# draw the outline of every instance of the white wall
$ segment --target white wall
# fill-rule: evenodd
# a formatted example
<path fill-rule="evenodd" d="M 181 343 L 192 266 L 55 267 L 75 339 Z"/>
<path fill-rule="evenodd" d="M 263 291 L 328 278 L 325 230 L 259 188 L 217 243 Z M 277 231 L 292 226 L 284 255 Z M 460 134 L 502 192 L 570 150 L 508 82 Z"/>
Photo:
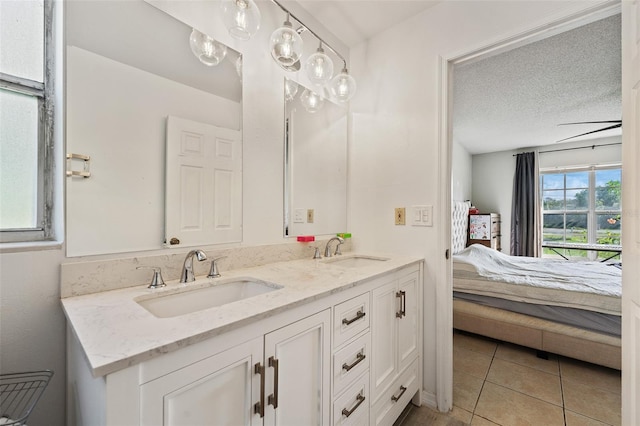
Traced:
<path fill-rule="evenodd" d="M 451 171 L 452 179 L 452 201 L 464 201 L 472 199 L 472 156 L 462 145 L 454 141 L 452 145 Z"/>
<path fill-rule="evenodd" d="M 425 258 L 424 306 L 425 338 L 424 386 L 429 398 L 436 398 L 436 378 L 439 367 L 436 363 L 436 290 L 447 272 L 443 253 L 438 252 L 440 236 L 445 234 L 440 227 L 449 226 L 449 218 L 438 217 L 439 190 L 450 190 L 446 182 L 440 182 L 439 155 L 439 57 L 465 53 L 485 47 L 497 41 L 537 28 L 594 3 L 541 1 L 458 1 L 441 3 L 351 49 L 352 62 L 350 69 L 358 82 L 358 93 L 352 102 L 351 195 L 350 226 L 356 250 L 380 250 L 417 255 Z M 393 208 L 416 204 L 434 204 L 434 226 L 423 228 L 393 225 Z"/>
<path fill-rule="evenodd" d="M 472 156 L 473 173 L 472 178 L 473 183 L 472 200 L 475 206 L 479 208 L 481 212 L 488 213 L 492 212 L 501 214 L 501 244 L 504 253 L 510 254 L 510 237 L 513 178 L 515 171 L 516 160 L 514 154 L 518 151 L 504 151 L 477 155 Z M 535 147 L 517 152 L 530 152 L 536 150 L 543 151 L 539 156 L 539 168 L 565 167 L 604 164 L 621 164 L 621 145 L 610 145 L 601 147 L 581 149 L 572 149 L 579 147 L 589 147 L 600 144 L 621 143 L 621 137 L 617 136 L 581 142 L 567 143 L 559 145 Z M 571 149 L 557 152 L 544 152 L 558 149 Z"/>

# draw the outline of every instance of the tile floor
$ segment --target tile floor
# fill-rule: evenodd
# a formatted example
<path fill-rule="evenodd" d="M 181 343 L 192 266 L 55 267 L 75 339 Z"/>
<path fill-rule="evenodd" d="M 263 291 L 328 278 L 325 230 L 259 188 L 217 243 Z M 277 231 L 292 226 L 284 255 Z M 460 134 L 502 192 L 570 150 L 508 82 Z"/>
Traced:
<path fill-rule="evenodd" d="M 506 426 L 517 425 L 574 426 L 621 425 L 621 377 L 619 371 L 598 366 L 563 357 L 550 355 L 548 360 L 537 358 L 534 350 L 454 330 L 454 370 L 453 411 L 445 414 L 423 407 L 409 406 L 395 424 L 404 426 L 425 425 L 499 425 Z"/>

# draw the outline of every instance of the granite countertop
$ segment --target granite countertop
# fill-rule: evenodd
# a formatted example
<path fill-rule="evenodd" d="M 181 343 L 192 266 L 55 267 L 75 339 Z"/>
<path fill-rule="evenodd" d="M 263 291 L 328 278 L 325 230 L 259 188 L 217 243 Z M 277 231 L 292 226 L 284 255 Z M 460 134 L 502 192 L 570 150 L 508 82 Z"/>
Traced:
<path fill-rule="evenodd" d="M 96 377 L 103 376 L 163 354 L 274 315 L 296 306 L 316 300 L 358 285 L 372 278 L 420 261 L 413 257 L 375 254 L 388 260 L 350 269 L 330 262 L 335 259 L 317 260 L 296 260 L 222 272 L 222 277 L 211 279 L 197 277 L 196 282 L 185 284 L 170 280 L 163 289 L 148 289 L 146 285 L 61 299 L 63 308 L 69 324 L 83 348 L 92 373 Z M 279 285 L 280 289 L 224 305 L 170 318 L 157 318 L 135 301 L 141 299 L 185 289 L 201 287 L 247 277 Z M 359 256 L 354 252 L 340 258 Z"/>

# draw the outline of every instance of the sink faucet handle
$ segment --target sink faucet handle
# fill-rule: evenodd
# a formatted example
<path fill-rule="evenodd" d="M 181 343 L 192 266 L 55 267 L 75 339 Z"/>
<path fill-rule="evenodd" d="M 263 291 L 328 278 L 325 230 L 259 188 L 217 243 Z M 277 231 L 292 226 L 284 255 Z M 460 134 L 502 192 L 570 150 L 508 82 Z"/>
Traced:
<path fill-rule="evenodd" d="M 136 267 L 136 269 L 151 269 L 154 271 L 153 276 L 151 282 L 148 286 L 148 288 L 153 289 L 161 288 L 166 286 L 161 273 L 161 268 L 159 267 L 143 266 L 138 266 L 140 267 Z"/>
<path fill-rule="evenodd" d="M 312 249 L 316 249 L 315 250 L 314 254 L 313 259 L 320 259 L 322 258 L 320 254 L 320 247 L 315 246 L 311 246 L 308 248 Z"/>
<path fill-rule="evenodd" d="M 211 265 L 209 273 L 206 278 L 216 278 L 221 276 L 218 269 L 217 262 L 218 260 L 226 258 L 228 256 L 221 256 L 211 260 Z"/>

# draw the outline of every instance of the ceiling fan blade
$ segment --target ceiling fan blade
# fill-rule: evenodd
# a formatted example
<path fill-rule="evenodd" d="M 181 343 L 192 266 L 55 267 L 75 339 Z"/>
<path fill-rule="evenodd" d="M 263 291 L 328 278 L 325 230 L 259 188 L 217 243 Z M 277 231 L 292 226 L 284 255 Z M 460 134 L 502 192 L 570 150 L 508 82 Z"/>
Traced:
<path fill-rule="evenodd" d="M 622 123 L 622 120 L 613 120 L 611 121 L 588 121 L 580 122 L 568 123 L 564 123 L 558 124 L 559 126 L 566 125 L 586 124 L 595 124 L 614 123 Z"/>
<path fill-rule="evenodd" d="M 583 136 L 599 132 L 608 130 L 622 127 L 622 123 L 620 122 L 621 123 L 617 124 L 603 128 L 592 131 L 577 135 L 571 137 L 556 141 L 556 143 Z"/>

